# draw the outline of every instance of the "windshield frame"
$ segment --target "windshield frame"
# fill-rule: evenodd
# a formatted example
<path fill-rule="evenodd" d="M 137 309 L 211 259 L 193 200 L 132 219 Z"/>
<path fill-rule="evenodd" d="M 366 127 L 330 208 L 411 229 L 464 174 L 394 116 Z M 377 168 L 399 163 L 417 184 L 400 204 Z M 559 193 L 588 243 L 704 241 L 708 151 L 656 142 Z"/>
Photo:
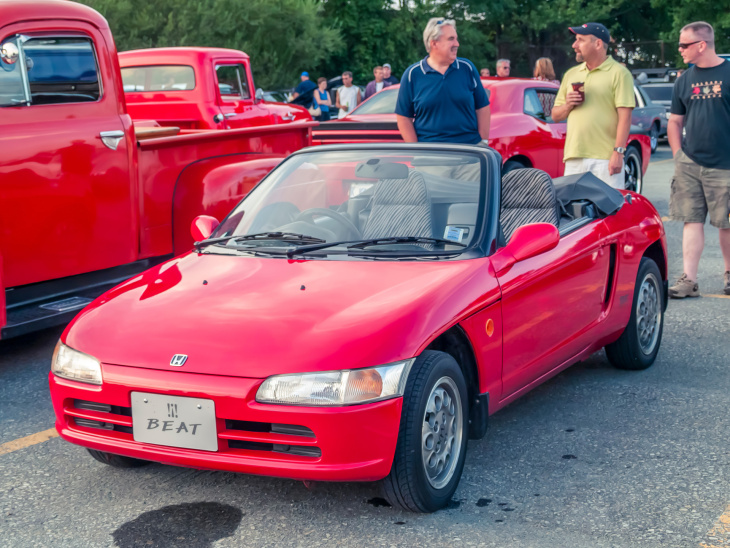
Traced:
<path fill-rule="evenodd" d="M 372 143 L 370 144 L 352 144 L 324 145 L 304 148 L 292 154 L 263 178 L 256 185 L 222 220 L 210 238 L 222 237 L 219 231 L 237 212 L 242 204 L 247 200 L 256 198 L 256 194 L 272 176 L 280 177 L 280 170 L 290 170 L 301 156 L 314 153 L 339 152 L 381 152 L 388 155 L 407 154 L 422 154 L 428 151 L 447 153 L 465 153 L 478 155 L 481 166 L 483 191 L 479 193 L 480 198 L 477 214 L 477 229 L 469 245 L 455 253 L 451 250 L 444 252 L 443 260 L 459 260 L 483 257 L 493 254 L 499 247 L 499 228 L 501 156 L 491 148 L 475 145 L 435 143 L 387 143 Z M 327 259 L 317 254 L 297 256 L 297 259 Z M 206 248 L 206 253 L 215 252 L 216 244 Z M 421 260 L 418 256 L 414 255 L 414 260 Z M 353 256 L 354 261 L 362 258 Z"/>

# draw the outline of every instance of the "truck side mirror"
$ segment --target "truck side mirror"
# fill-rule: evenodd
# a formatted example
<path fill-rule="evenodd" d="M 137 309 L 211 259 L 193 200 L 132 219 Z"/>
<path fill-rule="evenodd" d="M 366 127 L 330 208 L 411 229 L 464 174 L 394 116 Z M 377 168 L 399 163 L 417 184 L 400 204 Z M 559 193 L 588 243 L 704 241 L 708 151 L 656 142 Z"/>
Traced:
<path fill-rule="evenodd" d="M 206 215 L 199 215 L 191 222 L 191 234 L 195 242 L 202 241 L 210 237 L 210 236 L 219 224 L 219 221 L 214 217 Z"/>
<path fill-rule="evenodd" d="M 0 57 L 5 64 L 13 64 L 17 62 L 19 56 L 19 52 L 18 47 L 14 44 L 9 42 L 2 45 L 0 49 Z"/>
<path fill-rule="evenodd" d="M 257 88 L 255 94 L 255 98 L 258 102 L 259 101 L 264 99 L 264 92 L 262 88 Z"/>
<path fill-rule="evenodd" d="M 535 223 L 522 226 L 516 230 L 505 247 L 498 250 L 491 258 L 493 268 L 498 275 L 516 263 L 533 257 L 554 249 L 559 244 L 560 236 L 557 227 L 549 223 Z"/>

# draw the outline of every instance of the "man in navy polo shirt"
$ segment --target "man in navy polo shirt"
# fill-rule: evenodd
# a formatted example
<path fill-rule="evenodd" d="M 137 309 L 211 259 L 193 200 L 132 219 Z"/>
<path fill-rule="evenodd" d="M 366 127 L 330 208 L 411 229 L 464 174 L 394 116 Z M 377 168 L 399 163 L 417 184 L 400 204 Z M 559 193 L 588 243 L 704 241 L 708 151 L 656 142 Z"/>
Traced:
<path fill-rule="evenodd" d="M 481 83 L 479 73 L 471 61 L 456 57 L 459 45 L 454 21 L 441 18 L 431 18 L 423 33 L 424 44 L 429 55 L 406 70 L 402 77 L 396 108 L 397 122 L 400 133 L 406 142 L 437 142 L 477 144 L 488 139 L 490 120 L 489 100 Z"/>

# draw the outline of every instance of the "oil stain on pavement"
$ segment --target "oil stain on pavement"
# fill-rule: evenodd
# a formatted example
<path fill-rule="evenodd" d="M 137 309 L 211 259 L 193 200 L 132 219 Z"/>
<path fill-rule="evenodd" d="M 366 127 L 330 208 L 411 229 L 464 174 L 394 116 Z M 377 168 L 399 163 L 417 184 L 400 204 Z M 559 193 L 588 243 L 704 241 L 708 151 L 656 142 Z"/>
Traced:
<path fill-rule="evenodd" d="M 116 546 L 120 548 L 206 548 L 211 546 L 215 541 L 232 536 L 239 526 L 244 515 L 238 507 L 212 502 L 195 502 L 163 507 L 153 511 L 145 512 L 135 519 L 124 524 L 112 534 Z"/>

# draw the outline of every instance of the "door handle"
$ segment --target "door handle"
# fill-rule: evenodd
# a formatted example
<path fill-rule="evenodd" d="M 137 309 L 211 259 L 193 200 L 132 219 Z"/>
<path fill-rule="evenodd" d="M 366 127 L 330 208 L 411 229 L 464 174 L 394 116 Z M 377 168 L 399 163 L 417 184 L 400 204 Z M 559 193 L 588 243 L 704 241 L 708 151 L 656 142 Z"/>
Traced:
<path fill-rule="evenodd" d="M 287 121 L 291 121 L 295 119 L 295 115 L 291 112 L 290 111 L 286 113 L 288 114 L 283 115 L 282 118 L 282 119 Z"/>
<path fill-rule="evenodd" d="M 231 118 L 236 116 L 238 114 L 234 112 L 232 113 L 225 113 L 224 116 L 226 118 Z"/>
<path fill-rule="evenodd" d="M 116 150 L 120 141 L 124 138 L 125 134 L 123 130 L 115 130 L 111 131 L 103 131 L 99 134 L 104 145 L 112 150 Z"/>

